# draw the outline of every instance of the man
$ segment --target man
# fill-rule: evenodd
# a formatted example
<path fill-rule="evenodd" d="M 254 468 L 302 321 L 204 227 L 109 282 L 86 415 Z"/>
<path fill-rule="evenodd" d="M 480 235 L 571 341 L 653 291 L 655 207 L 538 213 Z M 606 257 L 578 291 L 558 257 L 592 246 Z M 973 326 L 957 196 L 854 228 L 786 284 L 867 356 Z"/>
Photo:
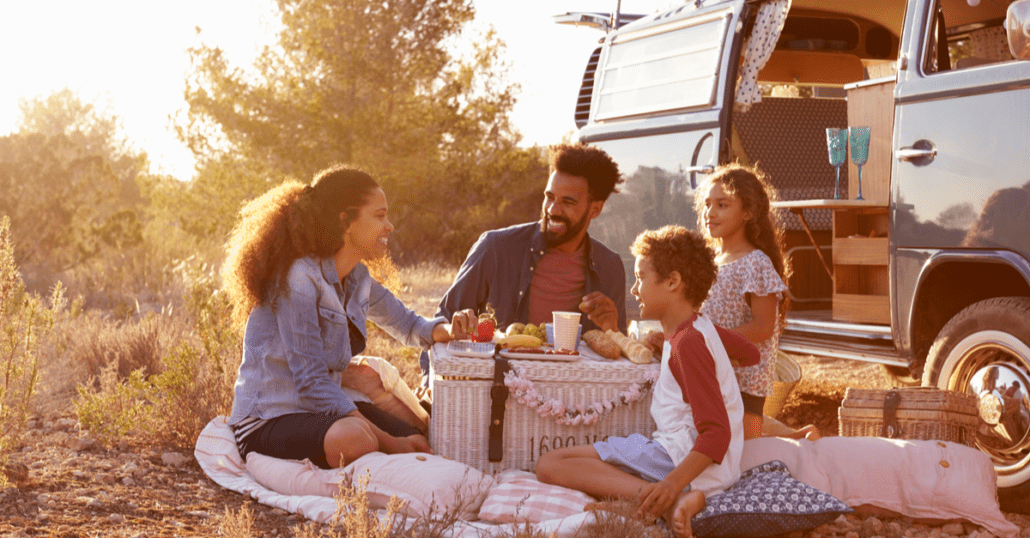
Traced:
<path fill-rule="evenodd" d="M 467 327 L 475 327 L 473 313 L 483 313 L 488 303 L 494 309 L 498 327 L 502 328 L 516 322 L 539 324 L 551 321 L 553 311 L 582 311 L 583 332 L 593 329 L 626 331 L 625 296 L 625 270 L 620 256 L 589 236 L 587 232 L 590 222 L 600 214 L 605 202 L 622 181 L 617 164 L 602 150 L 582 144 L 562 144 L 551 147 L 551 173 L 545 191 L 540 222 L 523 224 L 485 232 L 473 246 L 450 288 L 441 300 L 437 313 L 450 319 L 455 312 L 468 311 Z M 428 357 L 423 353 L 423 371 L 428 372 Z"/>

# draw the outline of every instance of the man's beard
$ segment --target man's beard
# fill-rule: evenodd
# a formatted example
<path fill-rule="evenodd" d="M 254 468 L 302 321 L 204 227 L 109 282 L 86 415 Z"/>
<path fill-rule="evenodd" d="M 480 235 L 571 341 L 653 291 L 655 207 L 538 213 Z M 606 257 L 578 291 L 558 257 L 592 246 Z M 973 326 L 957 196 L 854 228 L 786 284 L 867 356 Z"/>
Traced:
<path fill-rule="evenodd" d="M 544 236 L 545 244 L 548 248 L 553 248 L 563 244 L 571 240 L 589 225 L 588 212 L 584 212 L 583 217 L 578 221 L 574 223 L 563 217 L 549 217 L 546 211 L 542 211 L 541 224 L 541 230 Z M 565 231 L 559 235 L 549 231 L 547 225 L 548 221 L 565 223 Z"/>

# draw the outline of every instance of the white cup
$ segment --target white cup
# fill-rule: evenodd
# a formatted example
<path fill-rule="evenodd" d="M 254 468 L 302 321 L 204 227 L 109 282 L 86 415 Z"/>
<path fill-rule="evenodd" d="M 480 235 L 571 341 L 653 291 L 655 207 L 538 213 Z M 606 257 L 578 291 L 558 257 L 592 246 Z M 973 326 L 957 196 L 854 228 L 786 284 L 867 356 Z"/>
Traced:
<path fill-rule="evenodd" d="M 579 332 L 579 321 L 582 313 L 577 312 L 553 312 L 554 334 L 554 344 L 556 348 L 566 350 L 572 351 L 576 349 L 577 339 Z"/>

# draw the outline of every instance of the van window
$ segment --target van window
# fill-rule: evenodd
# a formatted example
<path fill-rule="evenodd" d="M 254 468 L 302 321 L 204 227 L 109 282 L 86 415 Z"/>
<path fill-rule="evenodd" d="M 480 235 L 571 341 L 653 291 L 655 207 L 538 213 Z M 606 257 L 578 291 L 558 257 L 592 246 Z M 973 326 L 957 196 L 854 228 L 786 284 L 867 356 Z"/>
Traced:
<path fill-rule="evenodd" d="M 617 36 L 608 50 L 601 76 L 594 119 L 601 121 L 614 118 L 694 107 L 714 105 L 722 49 L 731 13 L 727 11 L 707 17 L 687 19 L 668 26 L 647 29 Z"/>
<path fill-rule="evenodd" d="M 937 5 L 937 12 L 928 27 L 926 52 L 923 62 L 925 72 L 934 73 L 978 67 L 1012 60 L 1003 23 L 1008 2 L 983 2 L 971 7 L 966 0 L 941 0 Z"/>

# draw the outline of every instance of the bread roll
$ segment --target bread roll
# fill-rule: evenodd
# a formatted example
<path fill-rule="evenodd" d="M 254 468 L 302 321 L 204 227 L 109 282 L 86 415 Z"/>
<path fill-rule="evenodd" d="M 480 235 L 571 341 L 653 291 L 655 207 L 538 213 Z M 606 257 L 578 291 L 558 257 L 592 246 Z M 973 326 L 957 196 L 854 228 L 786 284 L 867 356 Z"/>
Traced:
<path fill-rule="evenodd" d="M 653 361 L 654 356 L 650 349 L 634 339 L 619 332 L 610 330 L 605 333 L 617 343 L 621 350 L 623 355 L 630 359 L 633 362 L 639 364 L 648 364 Z"/>
<path fill-rule="evenodd" d="M 582 335 L 582 339 L 586 342 L 589 347 L 603 357 L 614 360 L 619 358 L 621 354 L 621 348 L 610 336 L 599 330 L 594 329 L 586 332 Z"/>

